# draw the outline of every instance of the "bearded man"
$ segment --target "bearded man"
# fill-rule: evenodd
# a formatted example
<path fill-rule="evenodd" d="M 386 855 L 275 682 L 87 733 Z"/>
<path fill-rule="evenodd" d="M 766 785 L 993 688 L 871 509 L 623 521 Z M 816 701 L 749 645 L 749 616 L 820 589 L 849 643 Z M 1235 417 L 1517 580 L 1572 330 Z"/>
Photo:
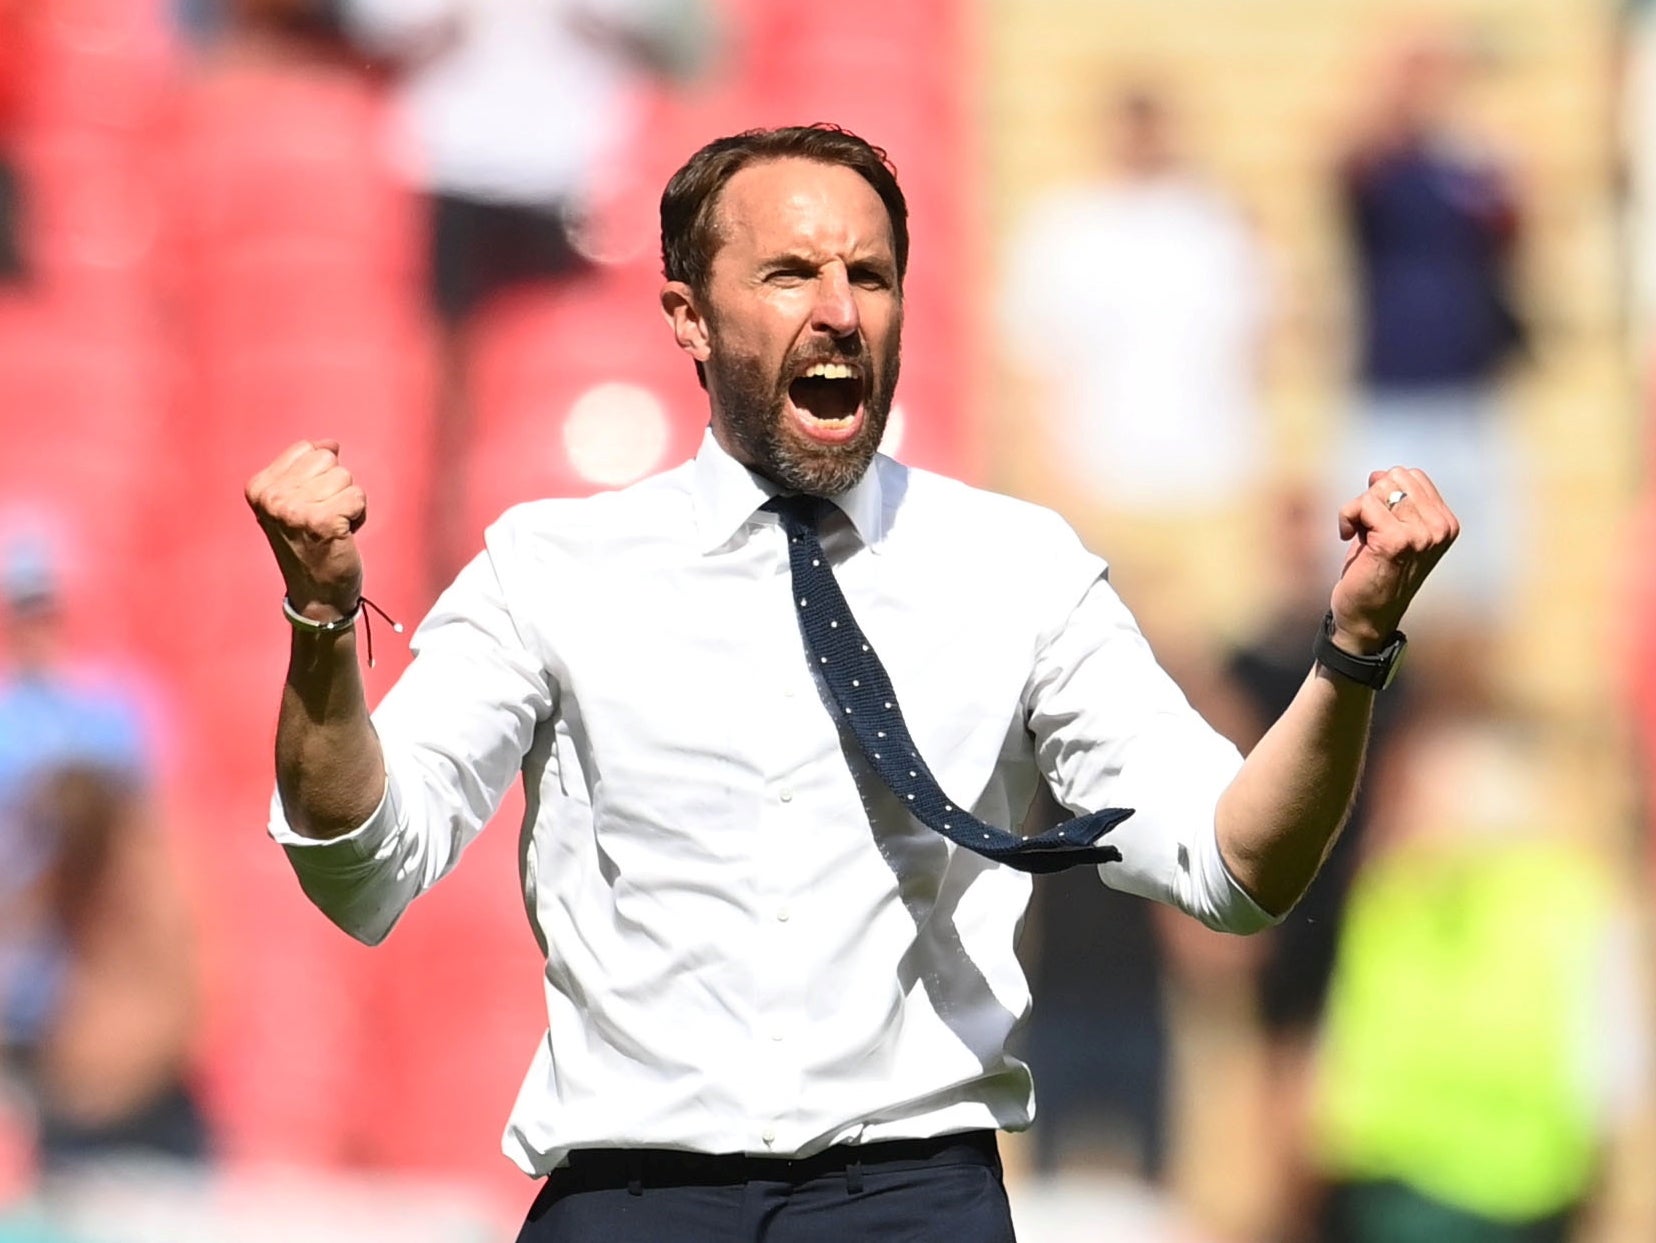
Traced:
<path fill-rule="evenodd" d="M 898 376 L 908 235 L 904 197 L 883 153 L 850 133 L 819 126 L 748 132 L 707 145 L 673 177 L 662 198 L 665 318 L 707 389 L 711 426 L 694 460 L 618 493 L 514 507 L 419 627 L 414 662 L 369 718 L 356 658 L 363 569 L 354 538 L 367 506 L 332 440 L 296 443 L 246 486 L 283 574 L 294 637 L 279 719 L 272 826 L 313 902 L 356 938 L 379 942 L 411 900 L 448 870 L 520 775 L 527 794 L 522 856 L 525 905 L 544 956 L 548 1024 L 505 1130 L 505 1153 L 542 1183 L 519 1241 L 924 1239 L 1000 1243 L 1013 1237 L 994 1133 L 1030 1125 L 1034 1086 L 1006 1043 L 1031 1003 L 1013 943 L 1035 873 L 1086 865 L 1114 888 L 1173 904 L 1214 927 L 1245 934 L 1279 920 L 1306 887 L 1344 818 L 1361 765 L 1373 697 L 1396 666 L 1403 610 L 1458 528 L 1426 476 L 1403 467 L 1376 473 L 1338 517 L 1350 549 L 1301 693 L 1246 761 L 1196 714 L 1158 666 L 1096 558 L 1053 513 L 902 465 L 876 453 Z M 1030 807 L 1057 802 L 1073 819 L 1025 824 Z"/>

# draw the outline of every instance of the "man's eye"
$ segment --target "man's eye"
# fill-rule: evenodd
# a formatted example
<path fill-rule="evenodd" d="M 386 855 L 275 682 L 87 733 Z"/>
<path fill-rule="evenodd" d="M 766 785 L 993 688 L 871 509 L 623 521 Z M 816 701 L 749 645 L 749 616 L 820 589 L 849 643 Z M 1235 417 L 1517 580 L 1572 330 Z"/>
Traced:
<path fill-rule="evenodd" d="M 766 278 L 767 283 L 789 285 L 797 284 L 811 279 L 814 274 L 807 269 L 797 268 L 785 268 L 773 270 Z"/>
<path fill-rule="evenodd" d="M 889 288 L 891 283 L 889 278 L 884 272 L 874 269 L 860 269 L 851 272 L 851 278 L 854 283 L 862 287 L 872 289 L 882 289 Z"/>

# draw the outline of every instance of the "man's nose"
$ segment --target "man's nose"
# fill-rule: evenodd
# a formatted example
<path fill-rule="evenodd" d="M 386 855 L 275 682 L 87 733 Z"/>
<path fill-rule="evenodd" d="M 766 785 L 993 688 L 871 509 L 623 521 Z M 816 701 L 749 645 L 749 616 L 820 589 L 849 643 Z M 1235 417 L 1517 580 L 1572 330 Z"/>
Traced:
<path fill-rule="evenodd" d="M 853 335 L 860 329 L 860 317 L 846 269 L 838 263 L 831 263 L 821 269 L 816 286 L 816 296 L 812 314 L 812 328 L 839 339 Z"/>

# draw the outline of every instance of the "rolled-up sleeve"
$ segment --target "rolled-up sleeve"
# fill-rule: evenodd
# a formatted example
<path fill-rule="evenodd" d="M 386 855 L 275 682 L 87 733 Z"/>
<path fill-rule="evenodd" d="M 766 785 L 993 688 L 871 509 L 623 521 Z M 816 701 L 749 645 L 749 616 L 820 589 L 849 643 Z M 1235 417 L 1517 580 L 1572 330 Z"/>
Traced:
<path fill-rule="evenodd" d="M 1134 813 L 1104 839 L 1120 851 L 1123 859 L 1099 866 L 1102 879 L 1111 887 L 1178 907 L 1213 928 L 1242 934 L 1276 923 L 1233 879 L 1220 856 L 1215 827 L 1215 806 L 1243 762 L 1235 746 L 1208 725 L 1158 663 L 1126 607 L 1100 572 L 1059 627 L 1040 645 L 1027 693 L 1028 720 L 1041 769 L 1059 803 L 1078 813 L 1111 807 L 1132 808 Z"/>
<path fill-rule="evenodd" d="M 365 823 L 337 839 L 319 840 L 299 836 L 286 821 L 279 796 L 272 799 L 269 832 L 282 845 L 306 895 L 338 926 L 369 945 L 383 940 L 411 901 L 447 873 L 496 809 L 519 772 L 537 726 L 556 706 L 552 679 L 515 624 L 500 568 L 510 557 L 509 536 L 491 530 L 489 548 L 466 568 L 439 600 L 413 637 L 414 660 L 371 716 L 385 756 L 386 790 L 378 807 Z"/>

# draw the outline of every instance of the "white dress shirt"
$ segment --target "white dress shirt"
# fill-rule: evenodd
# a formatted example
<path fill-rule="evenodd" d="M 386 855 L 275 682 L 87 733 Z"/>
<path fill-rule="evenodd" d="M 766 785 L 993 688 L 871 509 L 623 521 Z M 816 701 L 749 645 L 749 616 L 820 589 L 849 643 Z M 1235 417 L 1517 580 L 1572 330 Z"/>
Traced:
<path fill-rule="evenodd" d="M 273 801 L 272 826 L 312 900 L 353 937 L 377 943 L 416 894 L 445 874 L 521 773 L 528 798 L 520 852 L 526 911 L 543 951 L 549 1026 L 523 1082 L 503 1148 L 527 1173 L 546 1173 L 578 1146 L 660 1146 L 702 1151 L 804 1156 L 832 1144 L 1027 1125 L 1034 1114 L 1031 1075 L 1005 1048 L 1031 1001 L 1014 948 L 1031 878 L 956 847 L 900 808 L 839 727 L 801 647 L 782 529 L 760 507 L 772 489 L 726 455 L 709 433 L 694 461 L 619 492 L 517 506 L 488 530 L 485 550 L 439 599 L 413 639 L 417 657 L 373 714 L 389 770 L 386 797 L 366 825 L 327 843 L 296 836 Z M 1181 907 L 1214 927 L 1250 932 L 1270 920 L 1227 875 L 1214 838 L 1215 801 L 1241 762 L 1159 668 L 1095 558 L 1054 513 L 880 458 L 829 520 L 822 540 L 849 603 L 900 692 L 910 730 L 946 793 L 986 821 L 1018 828 L 1042 779 L 1069 809 L 1136 808 L 1107 838 L 1125 857 L 1100 869 L 1106 884 Z M 1110 945 L 1071 947 L 1110 971 Z"/>
<path fill-rule="evenodd" d="M 1040 202 L 1018 231 L 1009 251 L 1002 323 L 1017 358 L 1053 383 L 1055 432 L 1073 481 L 1119 508 L 1144 513 L 1230 503 L 1258 479 L 1267 447 L 1267 425 L 1259 398 L 1262 341 L 1268 300 L 1264 259 L 1244 220 L 1231 204 L 1199 180 L 1177 173 L 1060 191 Z"/>
<path fill-rule="evenodd" d="M 617 52 L 582 30 L 583 20 L 629 29 L 647 20 L 653 6 L 650 0 L 346 0 L 343 10 L 349 32 L 363 47 L 411 59 L 397 83 L 398 157 L 413 182 L 439 192 L 515 204 L 543 205 L 585 197 L 604 164 L 634 132 L 641 111 L 634 87 L 639 72 Z"/>

